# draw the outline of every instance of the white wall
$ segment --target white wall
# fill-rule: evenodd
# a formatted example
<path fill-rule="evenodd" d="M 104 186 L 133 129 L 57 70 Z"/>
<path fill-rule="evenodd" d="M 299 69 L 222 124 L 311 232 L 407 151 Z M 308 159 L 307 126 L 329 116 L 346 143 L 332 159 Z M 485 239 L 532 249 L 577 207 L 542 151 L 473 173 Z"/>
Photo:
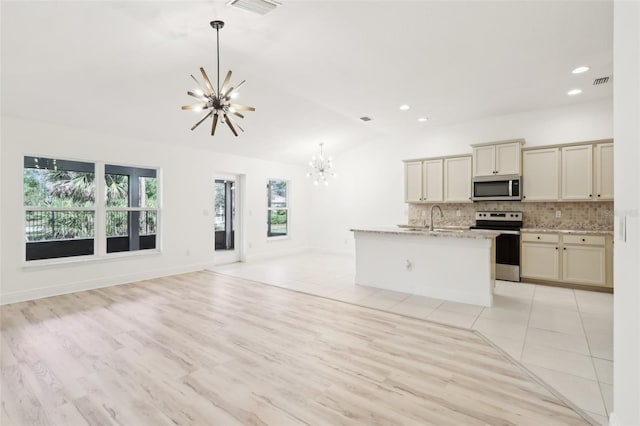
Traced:
<path fill-rule="evenodd" d="M 2 211 L 0 250 L 2 254 L 0 265 L 0 302 L 5 303 L 176 273 L 201 269 L 213 265 L 213 184 L 216 173 L 245 174 L 246 179 L 244 215 L 247 259 L 297 251 L 308 247 L 309 199 L 308 182 L 305 178 L 306 168 L 249 158 L 216 153 L 212 151 L 186 148 L 177 143 L 172 145 L 131 139 L 3 116 L 1 137 L 0 172 Z M 22 205 L 22 166 L 24 154 L 161 168 L 163 184 L 162 233 L 162 253 L 115 259 L 84 262 L 63 265 L 32 267 L 24 265 L 24 215 Z M 291 238 L 277 241 L 266 241 L 266 181 L 269 177 L 291 180 Z M 228 143 L 213 139 L 211 143 Z"/>
<path fill-rule="evenodd" d="M 640 164 L 640 3 L 631 1 L 615 1 L 614 6 L 614 91 L 615 105 L 614 132 L 615 142 L 614 147 L 615 211 L 614 230 L 615 234 L 614 261 L 615 292 L 614 297 L 614 406 L 610 421 L 611 425 L 640 425 L 640 236 L 640 173 L 638 169 Z M 619 237 L 626 218 L 626 241 Z"/>
<path fill-rule="evenodd" d="M 526 138 L 526 146 L 534 146 L 568 142 L 611 138 L 613 134 L 612 100 L 577 104 L 569 107 L 521 113 L 478 120 L 445 127 L 429 128 L 429 123 L 416 123 L 416 127 L 421 126 L 420 131 L 410 135 L 403 133 L 380 138 L 359 146 L 336 157 L 334 163 L 339 176 L 330 186 L 313 192 L 314 215 L 313 244 L 319 249 L 335 252 L 353 253 L 353 237 L 349 231 L 350 227 L 379 226 L 393 226 L 400 223 L 407 223 L 407 207 L 403 200 L 403 159 L 471 153 L 470 144 L 474 143 L 521 138 Z"/>

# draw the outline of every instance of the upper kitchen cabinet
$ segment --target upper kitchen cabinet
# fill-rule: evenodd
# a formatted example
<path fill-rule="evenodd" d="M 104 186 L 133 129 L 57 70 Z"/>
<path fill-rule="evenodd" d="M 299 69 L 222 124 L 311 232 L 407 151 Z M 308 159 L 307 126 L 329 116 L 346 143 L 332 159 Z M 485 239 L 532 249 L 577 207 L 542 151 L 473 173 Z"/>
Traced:
<path fill-rule="evenodd" d="M 444 158 L 444 202 L 471 202 L 471 186 L 472 156 L 462 156 L 460 157 Z"/>
<path fill-rule="evenodd" d="M 557 201 L 559 197 L 560 169 L 560 152 L 559 148 L 546 148 L 540 149 L 523 150 L 522 155 L 523 181 L 523 201 Z"/>
<path fill-rule="evenodd" d="M 433 202 L 440 202 L 443 198 L 443 163 L 442 159 L 433 159 L 429 160 L 425 160 L 405 161 L 405 202 L 410 203 Z"/>
<path fill-rule="evenodd" d="M 435 159 L 433 160 L 425 160 L 423 163 L 423 174 L 424 178 L 423 185 L 423 200 L 426 202 L 438 202 L 443 200 L 443 159 Z"/>
<path fill-rule="evenodd" d="M 422 188 L 422 161 L 413 161 L 411 162 L 405 162 L 404 168 L 405 170 L 405 202 L 412 203 L 422 202 L 423 195 Z"/>
<path fill-rule="evenodd" d="M 599 200 L 613 200 L 613 143 L 603 143 L 595 145 L 595 177 L 596 199 Z"/>
<path fill-rule="evenodd" d="M 536 201 L 590 201 L 613 200 L 613 143 L 609 141 L 595 141 L 529 148 L 522 149 L 523 177 L 523 201 L 527 202 Z"/>
<path fill-rule="evenodd" d="M 473 177 L 504 175 L 521 175 L 521 146 L 525 140 L 503 141 L 502 142 L 476 144 L 472 145 L 473 150 Z"/>
<path fill-rule="evenodd" d="M 562 200 L 588 200 L 593 199 L 593 145 L 590 144 L 586 145 L 576 145 L 566 146 L 561 149 L 562 160 L 561 195 Z"/>

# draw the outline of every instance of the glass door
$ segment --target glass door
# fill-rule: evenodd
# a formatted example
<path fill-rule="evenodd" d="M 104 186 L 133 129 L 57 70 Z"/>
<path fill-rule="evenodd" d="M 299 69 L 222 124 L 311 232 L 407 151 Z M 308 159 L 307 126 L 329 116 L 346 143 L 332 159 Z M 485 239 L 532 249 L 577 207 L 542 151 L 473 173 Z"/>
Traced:
<path fill-rule="evenodd" d="M 215 240 L 215 251 L 233 251 L 235 247 L 235 181 L 224 179 L 217 180 L 215 182 L 215 204 L 214 208 L 215 216 L 214 224 Z"/>

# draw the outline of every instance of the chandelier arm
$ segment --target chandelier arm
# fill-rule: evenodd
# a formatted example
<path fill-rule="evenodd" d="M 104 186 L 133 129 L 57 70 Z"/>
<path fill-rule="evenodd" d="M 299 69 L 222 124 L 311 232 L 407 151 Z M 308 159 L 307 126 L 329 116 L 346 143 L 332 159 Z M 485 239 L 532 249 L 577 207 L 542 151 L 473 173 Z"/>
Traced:
<path fill-rule="evenodd" d="M 200 119 L 191 129 L 192 131 L 197 127 L 205 120 L 210 116 L 213 114 L 213 110 L 211 110 Z"/>

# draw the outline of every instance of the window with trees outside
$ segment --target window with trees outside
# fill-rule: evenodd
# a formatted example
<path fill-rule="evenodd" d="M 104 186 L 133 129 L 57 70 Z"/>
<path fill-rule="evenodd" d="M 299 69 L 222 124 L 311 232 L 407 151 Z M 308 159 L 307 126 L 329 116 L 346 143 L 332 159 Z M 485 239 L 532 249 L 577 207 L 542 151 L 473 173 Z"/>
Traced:
<path fill-rule="evenodd" d="M 105 169 L 105 190 L 107 253 L 152 249 L 156 248 L 157 215 L 157 185 L 156 170 L 106 164 Z"/>
<path fill-rule="evenodd" d="M 269 180 L 267 183 L 267 237 L 280 237 L 288 235 L 288 219 L 289 215 L 288 200 L 288 182 L 284 180 Z"/>
<path fill-rule="evenodd" d="M 152 169 L 26 156 L 24 160 L 23 181 L 25 216 L 26 261 L 152 249 L 155 249 L 158 223 L 158 198 L 157 171 Z M 96 229 L 104 232 L 97 233 L 102 242 L 96 245 Z M 101 175 L 104 170 L 104 180 L 96 180 L 96 174 Z M 97 193 L 104 194 L 104 200 L 96 200 Z"/>
<path fill-rule="evenodd" d="M 24 156 L 23 181 L 25 220 L 26 260 L 33 260 L 88 255 L 94 255 L 95 221 L 96 216 L 95 199 L 95 165 L 93 163 Z"/>

